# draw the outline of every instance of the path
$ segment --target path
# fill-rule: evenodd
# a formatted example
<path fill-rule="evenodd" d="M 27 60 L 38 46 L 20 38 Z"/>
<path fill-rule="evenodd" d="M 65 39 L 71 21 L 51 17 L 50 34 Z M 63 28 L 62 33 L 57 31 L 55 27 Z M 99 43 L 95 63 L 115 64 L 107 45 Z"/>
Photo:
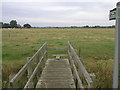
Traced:
<path fill-rule="evenodd" d="M 75 86 L 72 74 L 69 63 L 68 59 L 62 59 L 58 60 L 54 59 L 48 59 L 46 63 L 46 64 L 45 68 L 44 68 L 41 76 L 37 84 L 36 88 L 75 88 Z"/>

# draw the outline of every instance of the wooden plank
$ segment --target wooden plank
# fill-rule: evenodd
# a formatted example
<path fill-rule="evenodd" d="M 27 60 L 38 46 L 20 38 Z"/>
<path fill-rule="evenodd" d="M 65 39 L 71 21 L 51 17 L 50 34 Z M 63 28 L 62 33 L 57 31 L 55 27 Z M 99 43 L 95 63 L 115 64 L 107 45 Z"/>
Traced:
<path fill-rule="evenodd" d="M 43 47 L 47 46 L 47 43 L 44 43 L 40 48 L 32 57 L 33 58 L 30 58 L 29 62 L 26 63 L 19 71 L 15 76 L 15 77 L 12 78 L 10 82 L 10 86 L 13 87 L 14 87 L 14 86 L 16 83 L 21 77 L 25 72 L 27 70 L 27 66 L 35 59 L 38 54 L 43 48 Z"/>
<path fill-rule="evenodd" d="M 48 48 L 48 50 L 68 50 L 68 48 Z"/>
<path fill-rule="evenodd" d="M 36 86 L 36 90 L 38 88 L 75 88 L 75 86 L 73 78 L 70 67 L 68 59 L 54 60 L 56 59 L 51 59 L 47 60 L 45 67 L 43 70 L 43 71 L 39 80 Z"/>
<path fill-rule="evenodd" d="M 41 63 L 45 56 L 47 52 L 44 53 L 44 54 L 37 65 L 29 79 L 24 88 L 24 89 L 27 88 L 28 88 L 30 82 L 32 81 L 36 74 L 39 68 Z"/>
<path fill-rule="evenodd" d="M 94 87 L 95 85 L 96 80 L 95 82 L 96 75 L 93 73 L 91 73 L 90 76 L 92 78 L 93 82 L 91 86 Z"/>
<path fill-rule="evenodd" d="M 56 60 L 60 60 L 60 56 L 56 56 Z"/>
<path fill-rule="evenodd" d="M 32 75 L 33 69 L 31 63 L 30 63 L 27 68 L 28 76 L 27 75 L 28 81 L 31 75 Z M 33 81 L 31 81 L 28 87 L 29 88 L 33 88 Z M 27 59 L 27 62 L 29 62 L 30 58 L 29 56 Z"/>
<path fill-rule="evenodd" d="M 69 41 L 68 43 L 69 47 L 71 52 L 70 51 L 70 56 L 74 56 L 74 60 L 76 60 L 78 64 L 78 67 L 82 72 L 89 86 L 91 86 L 89 85 L 93 83 L 93 82 L 90 76 L 82 63 L 80 59 L 77 55 L 74 49 L 70 43 Z"/>
<path fill-rule="evenodd" d="M 12 78 L 10 82 L 10 86 L 14 88 L 14 87 L 16 83 L 25 72 L 27 69 L 28 63 L 26 64 L 21 68 L 23 69 L 19 69 L 21 70 L 15 75 L 16 76 Z"/>
<path fill-rule="evenodd" d="M 16 75 L 15 73 L 11 73 L 9 76 L 9 81 L 10 82 L 12 78 Z M 15 85 L 12 85 L 11 87 L 10 83 L 9 83 L 10 87 L 10 88 L 14 88 L 12 86 L 14 86 L 15 89 L 17 87 Z M 1 88 L 1 90 L 2 90 L 2 89 Z"/>
<path fill-rule="evenodd" d="M 47 42 L 43 44 L 40 48 L 32 57 L 29 61 L 29 62 L 36 58 L 36 57 L 43 49 L 43 48 L 47 46 Z"/>
<path fill-rule="evenodd" d="M 52 55 L 49 54 L 48 56 L 68 56 L 68 54 L 50 54 Z"/>
<path fill-rule="evenodd" d="M 78 67 L 82 72 L 88 84 L 89 85 L 93 83 L 93 82 L 89 74 L 82 63 L 78 57 L 74 57 L 77 58 L 75 60 L 77 61 L 78 65 Z"/>
<path fill-rule="evenodd" d="M 69 50 L 68 52 L 68 56 L 69 54 L 71 64 L 73 68 L 73 74 L 75 74 L 75 77 L 73 78 L 76 78 L 78 82 L 77 88 L 78 87 L 79 88 L 83 88 L 82 82 L 77 71 L 76 66 L 75 66 L 71 56 Z"/>

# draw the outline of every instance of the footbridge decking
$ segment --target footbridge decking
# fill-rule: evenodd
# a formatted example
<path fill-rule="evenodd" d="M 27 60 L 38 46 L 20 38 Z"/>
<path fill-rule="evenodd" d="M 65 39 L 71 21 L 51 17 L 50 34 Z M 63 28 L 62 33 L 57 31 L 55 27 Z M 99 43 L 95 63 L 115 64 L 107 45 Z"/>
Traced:
<path fill-rule="evenodd" d="M 45 67 L 42 72 L 40 79 L 39 79 L 37 84 L 36 87 L 37 88 L 75 88 L 75 85 L 72 74 L 69 63 L 68 59 L 62 59 L 58 60 L 54 59 L 48 59 L 46 63 Z"/>
<path fill-rule="evenodd" d="M 23 89 L 30 88 L 66 88 L 83 88 L 81 89 L 88 88 L 93 88 L 94 86 L 94 81 L 95 75 L 93 74 L 89 74 L 78 56 L 75 49 L 73 47 L 69 41 L 68 40 L 68 44 L 67 48 L 54 48 L 48 47 L 48 44 L 46 43 L 43 44 L 40 48 L 31 58 L 27 58 L 27 62 L 19 71 L 16 75 L 11 78 L 9 82 L 10 82 L 10 88 L 25 88 Z M 52 54 L 52 55 L 47 52 L 51 51 L 53 50 L 65 50 L 69 53 L 65 54 Z M 24 83 L 23 87 L 21 87 L 19 86 L 20 80 L 22 77 L 27 78 L 27 79 Z"/>

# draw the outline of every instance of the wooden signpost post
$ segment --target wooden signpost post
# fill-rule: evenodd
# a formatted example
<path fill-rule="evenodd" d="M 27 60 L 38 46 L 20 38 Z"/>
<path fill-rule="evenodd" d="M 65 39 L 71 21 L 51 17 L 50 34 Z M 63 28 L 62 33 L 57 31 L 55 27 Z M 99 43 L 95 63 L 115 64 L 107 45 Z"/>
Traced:
<path fill-rule="evenodd" d="M 118 84 L 119 86 L 118 81 L 119 77 L 118 79 L 119 70 L 118 67 L 120 67 L 120 1 L 119 3 L 118 1 L 117 6 L 115 9 L 111 10 L 110 11 L 109 19 L 112 20 L 116 20 L 116 35 L 115 48 L 114 62 L 114 68 L 113 81 L 113 88 L 118 88 Z"/>

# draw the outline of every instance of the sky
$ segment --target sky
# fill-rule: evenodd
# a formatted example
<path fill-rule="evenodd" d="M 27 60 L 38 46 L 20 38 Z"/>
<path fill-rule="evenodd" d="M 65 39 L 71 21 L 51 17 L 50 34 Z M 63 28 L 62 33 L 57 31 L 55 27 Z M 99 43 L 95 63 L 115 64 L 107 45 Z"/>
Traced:
<path fill-rule="evenodd" d="M 83 26 L 87 25 L 92 26 L 99 25 L 103 26 L 114 25 L 115 23 L 115 21 L 109 21 L 109 10 L 110 10 L 116 7 L 116 3 L 120 0 L 2 0 L 2 22 L 7 23 L 8 23 L 12 20 L 17 20 L 18 23 L 22 25 L 27 23 L 31 24 L 34 27 L 38 27 L 55 26 L 53 27 L 62 26 Z"/>

